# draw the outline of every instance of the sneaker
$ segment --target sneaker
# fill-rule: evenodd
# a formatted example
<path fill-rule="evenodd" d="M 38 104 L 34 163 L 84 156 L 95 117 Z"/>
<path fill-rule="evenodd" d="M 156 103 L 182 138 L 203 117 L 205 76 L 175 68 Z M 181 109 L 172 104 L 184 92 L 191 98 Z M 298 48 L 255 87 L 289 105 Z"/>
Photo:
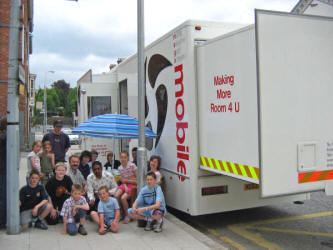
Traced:
<path fill-rule="evenodd" d="M 43 229 L 44 230 L 48 229 L 48 228 L 42 221 L 38 220 L 35 224 L 35 228 Z"/>
<path fill-rule="evenodd" d="M 87 235 L 87 232 L 83 225 L 79 225 L 78 229 L 78 233 L 82 235 Z"/>
<path fill-rule="evenodd" d="M 63 223 L 63 217 L 62 216 L 58 216 L 58 221 L 59 223 Z"/>
<path fill-rule="evenodd" d="M 149 220 L 151 219 L 147 220 L 146 226 L 145 226 L 144 230 L 147 231 L 151 231 L 153 228 L 153 220 Z"/>
<path fill-rule="evenodd" d="M 143 220 L 139 219 L 138 221 L 137 219 L 137 227 L 144 228 L 146 226 L 147 222 L 147 220 Z"/>
<path fill-rule="evenodd" d="M 163 218 L 161 218 L 160 221 L 157 221 L 154 227 L 154 232 L 158 232 L 157 233 L 162 231 L 163 222 Z"/>
<path fill-rule="evenodd" d="M 36 216 L 33 216 L 31 220 L 31 223 L 35 223 L 40 219 Z"/>

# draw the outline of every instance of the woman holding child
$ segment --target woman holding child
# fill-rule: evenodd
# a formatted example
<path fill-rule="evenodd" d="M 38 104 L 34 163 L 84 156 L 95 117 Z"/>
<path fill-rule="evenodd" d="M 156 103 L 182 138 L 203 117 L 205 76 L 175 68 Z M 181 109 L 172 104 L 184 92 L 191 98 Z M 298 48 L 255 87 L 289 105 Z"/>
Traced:
<path fill-rule="evenodd" d="M 52 154 L 52 145 L 50 141 L 46 141 L 42 144 L 43 148 L 43 152 L 39 153 L 40 160 L 41 172 L 42 177 L 41 179 L 41 183 L 45 186 L 48 181 L 53 175 L 53 173 L 55 165 L 55 156 L 53 152 Z"/>

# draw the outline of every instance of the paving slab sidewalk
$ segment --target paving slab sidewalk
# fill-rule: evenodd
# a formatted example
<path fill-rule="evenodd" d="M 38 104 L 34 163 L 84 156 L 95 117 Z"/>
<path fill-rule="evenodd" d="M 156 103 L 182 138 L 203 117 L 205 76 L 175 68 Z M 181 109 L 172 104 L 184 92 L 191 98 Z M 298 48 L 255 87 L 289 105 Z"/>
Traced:
<path fill-rule="evenodd" d="M 77 236 L 61 235 L 63 225 L 61 224 L 50 226 L 48 230 L 43 230 L 32 228 L 24 231 L 17 235 L 7 235 L 5 230 L 0 230 L 0 250 L 7 250 L 67 250 L 78 249 L 82 250 L 125 249 L 204 249 L 227 249 L 211 239 L 207 236 L 186 224 L 170 214 L 165 217 L 162 233 L 148 232 L 144 231 L 143 228 L 138 228 L 136 222 L 132 222 L 129 224 L 120 224 L 119 233 L 108 233 L 104 235 L 99 235 L 97 231 L 98 227 L 88 220 L 85 226 L 88 232 L 88 236 L 75 235 Z M 21 186 L 24 185 L 26 169 L 26 154 L 21 153 L 20 180 Z"/>

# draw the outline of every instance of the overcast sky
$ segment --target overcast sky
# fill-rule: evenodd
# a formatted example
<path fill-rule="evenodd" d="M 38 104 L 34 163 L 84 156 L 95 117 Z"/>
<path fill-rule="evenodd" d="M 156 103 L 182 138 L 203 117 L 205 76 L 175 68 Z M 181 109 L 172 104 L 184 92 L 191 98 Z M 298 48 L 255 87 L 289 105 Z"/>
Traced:
<path fill-rule="evenodd" d="M 62 79 L 70 83 L 72 88 L 76 86 L 76 81 L 91 68 L 95 74 L 108 71 L 108 66 L 120 57 L 127 57 L 135 53 L 137 44 L 136 36 L 137 24 L 136 0 L 78 0 L 78 2 L 62 0 L 34 0 L 34 9 L 33 53 L 30 58 L 30 73 L 37 74 L 37 88 L 46 82 L 48 86 L 54 81 Z M 145 0 L 145 45 L 149 44 L 176 26 L 189 19 L 245 23 L 254 23 L 254 8 L 290 12 L 299 0 L 172 0 Z M 55 73 L 46 73 L 49 71 L 55 71 Z"/>

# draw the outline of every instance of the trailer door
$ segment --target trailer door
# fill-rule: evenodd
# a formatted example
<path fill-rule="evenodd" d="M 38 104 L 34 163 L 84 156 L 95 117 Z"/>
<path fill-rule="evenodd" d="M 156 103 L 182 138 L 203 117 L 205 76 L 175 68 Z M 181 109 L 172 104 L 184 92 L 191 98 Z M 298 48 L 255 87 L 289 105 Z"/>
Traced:
<path fill-rule="evenodd" d="M 260 184 L 262 197 L 266 197 L 306 192 L 317 190 L 325 190 L 328 194 L 332 194 L 333 170 L 333 76 L 332 72 L 333 58 L 333 19 L 324 17 L 298 15 L 256 10 L 256 47 L 257 59 L 259 146 Z"/>
<path fill-rule="evenodd" d="M 200 168 L 206 171 L 212 172 L 245 181 L 257 184 L 259 183 L 258 130 L 256 64 L 255 39 L 254 25 L 250 25 L 211 40 L 199 45 L 197 49 L 198 102 L 199 130 Z M 203 176 L 208 172 L 202 172 Z"/>

